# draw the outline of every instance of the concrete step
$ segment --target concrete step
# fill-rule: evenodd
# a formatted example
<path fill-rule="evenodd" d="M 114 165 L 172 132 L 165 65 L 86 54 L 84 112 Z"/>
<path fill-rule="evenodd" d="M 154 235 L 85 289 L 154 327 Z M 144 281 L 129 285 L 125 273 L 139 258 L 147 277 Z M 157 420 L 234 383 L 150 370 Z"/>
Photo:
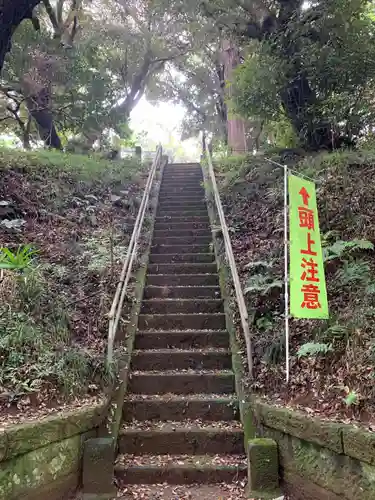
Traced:
<path fill-rule="evenodd" d="M 165 483 L 178 485 L 179 484 L 228 483 L 238 481 L 246 477 L 247 471 L 246 457 L 241 455 L 237 457 L 232 455 L 227 457 L 223 455 L 219 457 L 199 456 L 170 456 L 166 458 L 162 455 L 159 457 L 145 455 L 142 460 L 137 460 L 134 465 L 134 455 L 120 455 L 116 461 L 115 470 L 115 475 L 118 481 L 128 484 L 160 484 Z M 202 496 L 202 500 L 208 499 Z M 175 496 L 172 498 L 179 498 Z"/>
<path fill-rule="evenodd" d="M 152 244 L 155 245 L 161 244 L 162 245 L 199 245 L 208 244 L 212 242 L 212 236 L 213 235 L 209 234 L 205 236 L 186 236 L 164 237 L 154 236 L 152 240 Z"/>
<path fill-rule="evenodd" d="M 130 395 L 124 403 L 123 412 L 124 421 L 141 420 L 177 421 L 188 419 L 200 419 L 203 421 L 227 421 L 239 419 L 239 404 L 237 399 L 230 397 L 211 395 L 202 395 L 180 396 L 167 394 L 169 395 L 159 397 Z"/>
<path fill-rule="evenodd" d="M 226 328 L 225 315 L 218 313 L 216 314 L 156 314 L 150 315 L 144 314 L 140 314 L 138 318 L 138 328 L 142 330 L 159 330 L 157 329 L 167 330 L 222 330 Z"/>
<path fill-rule="evenodd" d="M 124 428 L 120 430 L 119 443 L 119 452 L 138 455 L 148 455 L 152 454 L 161 455 L 193 455 L 238 454 L 244 453 L 243 432 L 236 422 L 223 422 L 224 425 L 215 427 L 215 423 L 210 423 L 210 427 L 203 427 L 194 422 L 149 423 L 147 431 L 144 429 L 145 423 L 141 422 L 143 428 L 136 429 L 136 421 L 133 428 Z"/>
<path fill-rule="evenodd" d="M 207 221 L 197 222 L 192 221 L 190 222 L 175 221 L 171 218 L 169 221 L 165 221 L 161 222 L 160 221 L 156 221 L 154 226 L 154 230 L 174 230 L 179 229 L 183 230 L 200 229 L 204 229 L 211 233 L 211 227 L 207 218 Z"/>
<path fill-rule="evenodd" d="M 201 194 L 203 196 L 205 195 L 205 191 L 203 187 L 203 179 L 194 179 L 196 180 L 190 181 L 184 180 L 180 182 L 163 182 L 160 187 L 160 191 L 159 192 L 165 196 L 177 195 L 186 196 Z"/>
<path fill-rule="evenodd" d="M 148 264 L 148 273 L 153 274 L 213 274 L 217 272 L 217 267 L 216 262 L 210 263 L 188 263 L 181 262 L 177 263 Z"/>
<path fill-rule="evenodd" d="M 200 200 L 205 199 L 205 191 L 199 188 L 194 190 L 189 190 L 188 193 L 184 187 L 179 190 L 174 192 L 169 188 L 164 188 L 159 191 L 159 202 L 164 201 L 173 201 L 182 200 L 180 201 Z"/>
<path fill-rule="evenodd" d="M 201 169 L 192 169 L 188 171 L 186 170 L 182 170 L 164 171 L 163 178 L 163 180 L 187 179 L 189 178 L 198 177 L 203 177 L 203 174 Z"/>
<path fill-rule="evenodd" d="M 184 185 L 190 187 L 194 187 L 199 188 L 204 190 L 204 179 L 202 173 L 192 173 L 188 175 L 179 175 L 181 174 L 169 175 L 163 177 L 161 184 L 161 188 L 164 188 L 172 186 L 180 187 Z"/>
<path fill-rule="evenodd" d="M 202 186 L 197 183 L 192 183 L 186 184 L 182 185 L 176 185 L 172 184 L 168 185 L 163 184 L 160 189 L 159 194 L 159 200 L 162 195 L 166 197 L 175 197 L 179 196 L 188 198 L 190 197 L 194 198 L 198 196 L 205 197 L 205 191 Z"/>
<path fill-rule="evenodd" d="M 160 211 L 168 209 L 182 208 L 207 209 L 207 207 L 206 203 L 204 199 L 190 199 L 185 201 L 183 200 L 176 200 L 172 201 L 164 200 L 159 201 L 158 207 Z"/>
<path fill-rule="evenodd" d="M 229 371 L 197 371 L 193 372 L 173 371 L 165 371 L 161 372 L 132 372 L 129 382 L 129 392 L 139 394 L 165 394 L 169 393 L 178 394 L 210 393 L 221 394 L 232 394 L 235 390 L 235 381 L 233 372 Z"/>
<path fill-rule="evenodd" d="M 179 228 L 175 226 L 175 228 L 161 229 L 155 229 L 153 235 L 155 237 L 159 237 L 163 238 L 168 237 L 187 237 L 206 236 L 210 236 L 212 240 L 211 230 L 208 228 L 199 229 L 193 228 L 189 229 L 183 228 Z"/>
<path fill-rule="evenodd" d="M 219 286 L 219 278 L 217 274 L 199 274 L 195 275 L 191 274 L 174 274 L 170 275 L 170 274 L 165 275 L 159 274 L 155 275 L 149 274 L 147 275 L 146 286 L 151 285 L 167 287 L 182 286 Z"/>
<path fill-rule="evenodd" d="M 207 218 L 208 214 L 206 206 L 203 210 L 201 209 L 179 209 L 173 208 L 175 209 L 161 210 L 163 211 L 158 210 L 157 215 L 157 219 L 164 217 L 173 218 L 171 219 L 184 218 L 190 220 L 196 217 L 200 217 Z"/>
<path fill-rule="evenodd" d="M 143 300 L 141 307 L 141 314 L 189 314 L 214 313 L 223 312 L 223 301 L 220 299 L 200 299 L 196 300 L 190 299 L 180 299 L 176 300 L 172 299 L 166 299 Z"/>
<path fill-rule="evenodd" d="M 213 331 L 155 331 L 147 330 L 149 331 L 138 331 L 135 336 L 134 349 L 157 349 L 178 348 L 182 349 L 201 348 L 229 348 L 229 336 L 226 330 L 220 331 L 217 330 Z"/>
<path fill-rule="evenodd" d="M 170 223 L 177 224 L 181 223 L 192 224 L 206 224 L 210 227 L 210 222 L 207 214 L 204 216 L 180 216 L 174 217 L 170 216 L 156 217 L 155 222 L 156 224 L 165 223 L 169 224 Z"/>
<path fill-rule="evenodd" d="M 194 253 L 190 254 L 150 254 L 149 259 L 149 263 L 153 264 L 168 263 L 210 263 L 214 262 L 214 254 L 210 253 Z"/>
<path fill-rule="evenodd" d="M 203 172 L 201 167 L 199 166 L 194 166 L 196 167 L 184 168 L 173 168 L 165 167 L 163 174 L 167 176 L 184 175 L 202 174 Z"/>
<path fill-rule="evenodd" d="M 185 185 L 199 184 L 199 187 L 203 188 L 203 184 L 204 180 L 202 173 L 192 173 L 192 174 L 181 176 L 177 173 L 177 179 L 175 175 L 166 174 L 163 178 L 161 183 L 161 187 L 175 184 L 176 185 L 186 184 Z"/>
<path fill-rule="evenodd" d="M 133 370 L 140 371 L 186 370 L 188 369 L 207 370 L 226 370 L 231 369 L 231 356 L 228 350 L 224 349 L 220 350 L 199 350 L 168 349 L 164 350 L 135 350 L 132 354 L 131 365 Z"/>
<path fill-rule="evenodd" d="M 177 253 L 181 254 L 204 253 L 214 253 L 209 251 L 209 244 L 179 245 L 166 245 L 160 244 L 158 245 L 153 245 L 151 248 L 151 253 L 155 255 L 156 254 L 160 255 L 161 254 L 172 254 Z"/>
<path fill-rule="evenodd" d="M 196 299 L 201 298 L 220 298 L 221 296 L 220 288 L 213 286 L 209 287 L 183 286 L 167 287 L 169 286 L 146 286 L 144 292 L 143 299 L 150 299 L 159 298 L 168 299 L 179 298 L 183 299 L 194 298 Z"/>
<path fill-rule="evenodd" d="M 178 214 L 178 216 L 193 216 L 197 215 L 201 216 L 204 215 L 208 215 L 206 202 L 201 202 L 193 205 L 179 204 L 181 205 L 175 204 L 171 205 L 159 204 L 158 207 L 158 211 L 157 216 L 159 217 L 161 213 L 163 216 L 174 216 Z"/>

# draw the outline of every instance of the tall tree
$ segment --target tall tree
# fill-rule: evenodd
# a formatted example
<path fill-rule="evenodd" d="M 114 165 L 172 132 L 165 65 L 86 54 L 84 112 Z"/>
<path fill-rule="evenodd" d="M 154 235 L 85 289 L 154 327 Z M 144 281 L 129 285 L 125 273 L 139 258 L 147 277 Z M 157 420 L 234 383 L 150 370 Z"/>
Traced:
<path fill-rule="evenodd" d="M 302 143 L 309 148 L 331 147 L 333 142 L 339 143 L 341 138 L 337 136 L 335 126 L 325 112 L 325 103 L 322 97 L 322 90 L 327 91 L 325 87 L 326 80 L 322 72 L 318 75 L 309 53 L 314 45 L 314 55 L 330 53 L 331 73 L 335 66 L 334 55 L 339 52 L 340 58 L 344 58 L 344 47 L 348 54 L 353 54 L 352 44 L 358 48 L 358 40 L 363 45 L 362 34 L 367 33 L 372 38 L 372 29 L 368 27 L 368 21 L 364 21 L 364 15 L 369 2 L 365 0 L 318 0 L 314 2 L 306 2 L 298 0 L 204 0 L 198 2 L 204 15 L 225 32 L 236 37 L 244 43 L 255 42 L 260 45 L 267 46 L 268 53 L 276 65 L 281 77 L 278 81 L 277 99 L 294 128 Z M 328 81 L 331 94 L 335 92 L 335 85 L 342 90 L 342 83 L 338 74 L 335 80 Z M 351 87 L 350 78 L 344 78 L 345 83 Z M 360 61 L 368 60 L 367 53 Z"/>

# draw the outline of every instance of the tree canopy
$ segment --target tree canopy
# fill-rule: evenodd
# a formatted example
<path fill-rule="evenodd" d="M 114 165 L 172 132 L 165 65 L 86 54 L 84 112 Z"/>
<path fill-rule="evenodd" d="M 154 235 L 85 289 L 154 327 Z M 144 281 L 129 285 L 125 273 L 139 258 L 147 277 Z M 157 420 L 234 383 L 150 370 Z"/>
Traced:
<path fill-rule="evenodd" d="M 49 146 L 61 148 L 69 140 L 78 140 L 89 149 L 111 131 L 124 138 L 129 132 L 128 125 L 130 113 L 145 93 L 149 99 L 181 103 L 187 111 L 181 130 L 183 138 L 209 133 L 227 143 L 228 120 L 235 114 L 262 124 L 264 132 L 287 127 L 292 130 L 291 141 L 309 149 L 332 148 L 343 144 L 352 145 L 373 127 L 373 91 L 375 71 L 373 3 L 366 0 L 331 0 L 308 2 L 301 0 L 193 0 L 168 2 L 164 0 L 63 0 L 49 1 L 3 0 L 0 12 L 2 35 L 0 42 L 0 65 L 6 58 L 1 77 L 0 98 L 0 130 L 18 135 L 25 147 L 41 139 Z M 226 81 L 226 61 L 222 43 L 230 43 L 238 49 L 242 61 L 230 81 Z"/>

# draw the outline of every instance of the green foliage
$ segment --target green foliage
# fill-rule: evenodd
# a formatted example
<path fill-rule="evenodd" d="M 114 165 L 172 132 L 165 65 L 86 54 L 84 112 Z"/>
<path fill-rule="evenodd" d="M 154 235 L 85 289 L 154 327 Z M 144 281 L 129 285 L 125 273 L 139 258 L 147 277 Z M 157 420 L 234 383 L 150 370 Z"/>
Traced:
<path fill-rule="evenodd" d="M 375 110 L 371 96 L 374 90 L 375 70 L 374 17 L 369 14 L 368 1 L 331 0 L 326 2 L 320 1 L 306 4 L 306 9 L 299 10 L 297 2 L 287 13 L 282 10 L 284 19 L 276 21 L 274 32 L 260 41 L 249 41 L 244 63 L 236 70 L 232 102 L 234 109 L 245 117 L 265 121 L 265 134 L 270 143 L 276 143 L 283 147 L 292 147 L 298 144 L 295 134 L 288 136 L 282 126 L 276 125 L 276 130 L 283 135 L 275 138 L 274 123 L 284 122 L 286 112 L 290 128 L 291 123 L 301 139 L 312 129 L 323 122 L 332 124 L 333 131 L 353 137 L 361 135 L 367 127 L 371 128 L 375 115 Z M 292 94 L 294 80 L 305 74 L 310 88 L 301 88 L 305 101 L 295 113 L 295 117 L 284 108 L 286 94 Z M 237 15 L 234 4 L 232 16 Z"/>
<path fill-rule="evenodd" d="M 333 244 L 324 246 L 323 253 L 324 263 L 335 259 L 342 259 L 348 256 L 352 253 L 359 250 L 374 250 L 374 245 L 370 241 L 364 240 L 355 239 L 355 240 L 348 241 L 336 240 Z M 322 242 L 324 245 L 325 241 Z"/>
<path fill-rule="evenodd" d="M 134 174 L 140 170 L 140 166 L 137 160 L 130 158 L 123 159 L 120 161 L 108 161 L 96 155 L 87 156 L 43 150 L 29 152 L 18 150 L 0 149 L 0 170 L 12 169 L 25 171 L 32 174 L 41 175 L 44 173 L 57 177 L 63 173 L 68 173 L 74 180 L 87 182 L 102 181 L 111 185 L 128 180 L 134 176 Z"/>
<path fill-rule="evenodd" d="M 298 358 L 305 357 L 314 357 L 318 355 L 324 355 L 334 350 L 330 344 L 322 343 L 309 342 L 304 344 L 299 348 L 297 352 L 297 356 Z"/>
<path fill-rule="evenodd" d="M 23 246 L 19 246 L 15 253 L 8 248 L 4 247 L 0 248 L 0 269 L 22 270 L 30 266 L 35 256 L 39 252 L 30 245 L 25 245 Z"/>
<path fill-rule="evenodd" d="M 280 363 L 282 359 L 285 354 L 285 335 L 279 335 L 277 339 L 272 341 L 270 345 L 267 348 L 265 354 L 265 360 L 267 364 L 274 365 Z"/>
<path fill-rule="evenodd" d="M 265 296 L 269 294 L 272 290 L 277 289 L 282 289 L 283 283 L 281 280 L 275 279 L 270 276 L 266 276 L 261 274 L 256 275 L 252 276 L 248 279 L 247 284 L 244 290 L 245 294 L 255 293 L 259 293 L 260 295 Z"/>
<path fill-rule="evenodd" d="M 273 262 L 261 261 L 253 261 L 255 262 L 250 262 L 244 266 L 244 269 L 253 270 L 267 270 L 272 269 L 273 265 Z"/>
<path fill-rule="evenodd" d="M 338 340 L 342 341 L 343 340 L 347 341 L 350 334 L 350 329 L 348 326 L 337 324 L 335 324 L 331 326 L 324 332 L 324 338 Z"/>
<path fill-rule="evenodd" d="M 62 330 L 50 328 L 43 329 L 34 322 L 29 315 L 8 309 L 2 305 L 0 309 L 0 386 L 11 389 L 14 398 L 30 392 L 34 392 L 49 384 L 53 383 L 68 396 L 76 395 L 87 390 L 89 384 L 94 383 L 99 384 L 109 380 L 110 376 L 105 367 L 104 359 L 97 358 L 85 350 L 73 345 L 66 345 L 66 330 Z"/>
<path fill-rule="evenodd" d="M 356 392 L 354 391 L 350 391 L 344 400 L 344 403 L 348 406 L 357 405 L 358 403 L 358 396 Z"/>
<path fill-rule="evenodd" d="M 283 119 L 283 112 L 279 98 L 279 94 L 285 82 L 286 69 L 281 61 L 273 55 L 273 52 L 268 43 L 255 43 L 250 44 L 248 57 L 245 59 L 244 63 L 238 66 L 235 71 L 235 83 L 232 87 L 233 93 L 232 103 L 235 111 L 246 117 L 258 118 L 263 119 L 270 123 L 272 122 L 276 123 Z"/>
<path fill-rule="evenodd" d="M 370 281 L 371 277 L 371 273 L 370 266 L 366 262 L 359 260 L 350 262 L 345 261 L 342 268 L 337 271 L 335 277 L 342 286 L 366 285 Z"/>

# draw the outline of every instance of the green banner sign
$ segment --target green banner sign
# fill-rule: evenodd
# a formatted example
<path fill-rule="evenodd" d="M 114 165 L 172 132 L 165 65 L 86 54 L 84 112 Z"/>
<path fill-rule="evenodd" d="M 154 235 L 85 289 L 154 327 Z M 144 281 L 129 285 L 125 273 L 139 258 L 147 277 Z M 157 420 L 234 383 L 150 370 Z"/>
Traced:
<path fill-rule="evenodd" d="M 316 197 L 316 191 L 314 183 L 293 175 L 289 175 L 289 186 L 290 255 L 290 314 L 296 318 L 321 319 L 329 317 L 323 258 L 321 244 Z"/>

